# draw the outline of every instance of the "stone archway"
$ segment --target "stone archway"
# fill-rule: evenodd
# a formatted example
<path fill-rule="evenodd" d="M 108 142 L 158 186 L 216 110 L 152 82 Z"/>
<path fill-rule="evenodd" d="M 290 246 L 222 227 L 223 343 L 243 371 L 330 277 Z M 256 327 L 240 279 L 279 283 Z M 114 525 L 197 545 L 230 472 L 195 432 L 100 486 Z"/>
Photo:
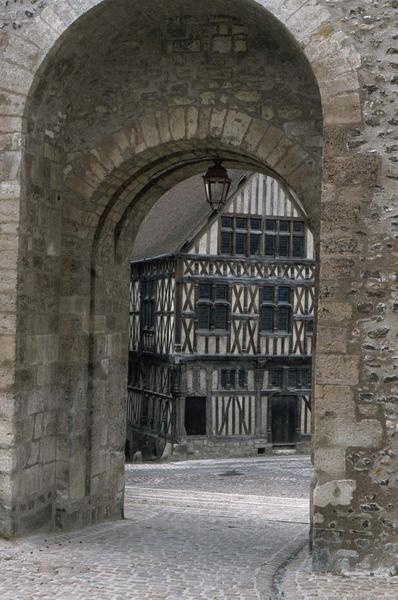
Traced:
<path fill-rule="evenodd" d="M 211 40 L 215 58 L 211 77 L 199 68 L 193 89 L 174 83 L 174 90 L 163 88 L 164 79 L 148 61 L 134 71 L 137 79 L 149 68 L 169 106 L 161 106 L 151 85 L 142 85 L 139 99 L 120 94 L 113 113 L 110 87 L 100 98 L 84 96 L 83 80 L 91 77 L 92 89 L 104 87 L 94 61 L 85 56 L 84 77 L 79 80 L 79 58 L 76 51 L 98 27 L 105 25 L 109 2 L 69 0 L 51 8 L 42 4 L 29 24 L 13 15 L 16 33 L 9 32 L 4 58 L 4 147 L 2 197 L 4 227 L 1 235 L 7 250 L 3 280 L 6 303 L 2 365 L 3 431 L 9 461 L 4 471 L 2 531 L 11 536 L 42 526 L 73 527 L 120 516 L 123 496 L 122 456 L 119 426 L 124 403 L 118 402 L 107 430 L 97 424 L 118 392 L 123 369 L 123 333 L 111 315 L 124 312 L 116 283 L 122 274 L 114 255 L 115 233 L 119 249 L 127 248 L 129 237 L 157 197 L 213 151 L 221 152 L 234 164 L 248 164 L 275 169 L 309 206 L 320 235 L 320 282 L 315 401 L 315 462 L 317 478 L 314 496 L 314 553 L 317 568 L 341 570 L 362 561 L 366 565 L 389 564 L 380 541 L 378 558 L 370 556 L 365 536 L 352 531 L 351 521 L 367 494 L 353 466 L 352 447 L 364 459 L 383 448 L 383 411 L 357 400 L 364 374 L 364 350 L 361 346 L 361 315 L 356 312 L 364 293 L 357 256 L 367 256 L 366 220 L 379 169 L 377 158 L 348 149 L 349 137 L 362 121 L 357 70 L 361 59 L 321 2 L 236 1 L 227 30 L 214 12 L 223 2 L 193 10 L 192 4 L 179 2 L 170 19 L 172 54 L 174 67 L 184 72 L 184 52 L 210 52 L 202 38 L 183 37 L 206 12 L 202 28 L 218 26 Z M 283 84 L 270 105 L 248 80 L 230 94 L 221 81 L 234 81 L 255 27 L 264 27 L 271 41 L 255 48 L 254 55 L 265 57 L 257 78 L 284 72 Z M 142 49 L 146 47 L 145 29 L 163 3 L 158 2 L 141 17 Z M 320 140 L 324 136 L 322 200 L 318 202 L 322 155 Z M 378 484 L 368 467 L 366 483 L 375 491 Z M 120 0 L 121 19 L 131 17 L 126 3 Z M 114 69 L 118 54 L 101 55 Z M 196 82 L 202 78 L 215 84 L 200 90 Z M 151 183 L 160 165 L 163 174 L 156 186 Z M 188 157 L 193 161 L 185 170 L 176 167 Z M 167 179 L 175 154 L 176 176 Z M 18 243 L 11 233 L 18 222 L 20 234 Z M 140 197 L 132 219 L 132 198 Z M 372 521 L 373 533 L 378 534 L 381 523 Z M 181 22 L 181 10 L 194 16 Z M 104 448 L 92 461 L 93 447 Z M 265 58 L 271 49 L 274 54 L 273 65 Z M 93 297 L 93 278 L 101 278 Z M 128 49 L 139 55 L 141 46 Z M 92 112 L 83 116 L 83 104 Z M 300 74 L 297 84 L 292 71 Z M 382 495 L 381 506 L 390 495 Z"/>

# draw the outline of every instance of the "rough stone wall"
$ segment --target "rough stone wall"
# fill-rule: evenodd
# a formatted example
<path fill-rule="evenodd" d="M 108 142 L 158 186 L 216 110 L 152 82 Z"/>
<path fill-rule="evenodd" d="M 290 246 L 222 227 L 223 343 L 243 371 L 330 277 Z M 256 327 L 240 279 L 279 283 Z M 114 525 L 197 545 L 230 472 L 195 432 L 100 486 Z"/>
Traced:
<path fill-rule="evenodd" d="M 335 220 L 344 209 L 353 226 L 330 230 L 324 243 L 325 247 L 344 258 L 347 277 L 347 288 L 337 296 L 333 283 L 321 285 L 321 311 L 336 311 L 341 326 L 328 334 L 327 348 L 351 348 L 360 360 L 343 374 L 338 363 L 331 374 L 335 381 L 342 378 L 353 388 L 343 395 L 332 388 L 319 390 L 317 421 L 316 445 L 325 445 L 328 449 L 315 449 L 316 467 L 326 472 L 345 482 L 327 482 L 320 486 L 315 496 L 316 548 L 316 566 L 322 569 L 326 565 L 345 570 L 356 568 L 370 570 L 384 565 L 394 571 L 396 562 L 398 510 L 397 499 L 398 474 L 397 437 L 398 416 L 397 333 L 397 286 L 396 282 L 398 145 L 396 96 L 398 87 L 397 1 L 369 2 L 331 2 L 327 3 L 335 26 L 342 29 L 361 55 L 362 60 L 359 75 L 363 114 L 361 126 L 352 130 L 345 146 L 346 161 L 343 169 L 332 163 L 327 171 L 327 215 Z M 360 167 L 347 157 L 353 150 L 369 156 Z M 330 459 L 329 445 L 334 447 L 334 460 Z M 330 547 L 336 548 L 334 560 L 330 555 Z M 342 186 L 341 192 L 336 194 L 336 185 Z"/>
<path fill-rule="evenodd" d="M 396 117 L 393 112 L 396 71 L 395 2 L 342 2 L 322 0 L 236 0 L 227 7 L 221 0 L 211 3 L 61 0 L 51 3 L 0 3 L 1 92 L 0 233 L 1 268 L 0 435 L 0 524 L 6 536 L 55 523 L 68 527 L 120 515 L 123 490 L 121 441 L 123 437 L 123 334 L 125 323 L 124 262 L 132 235 L 156 198 L 179 178 L 202 170 L 201 164 L 178 170 L 181 161 L 207 160 L 218 151 L 231 165 L 260 171 L 270 166 L 286 179 L 316 218 L 320 211 L 320 270 L 316 369 L 314 454 L 317 473 L 313 500 L 314 562 L 317 569 L 394 568 L 397 539 L 396 460 L 396 293 L 395 253 Z M 321 160 L 319 99 L 298 48 L 305 53 L 321 91 L 324 143 L 322 200 L 312 184 Z M 121 35 L 115 24 L 129 23 L 133 8 L 137 35 Z M 293 42 L 260 7 L 275 15 L 297 41 Z M 136 85 L 127 85 L 131 74 Z"/>

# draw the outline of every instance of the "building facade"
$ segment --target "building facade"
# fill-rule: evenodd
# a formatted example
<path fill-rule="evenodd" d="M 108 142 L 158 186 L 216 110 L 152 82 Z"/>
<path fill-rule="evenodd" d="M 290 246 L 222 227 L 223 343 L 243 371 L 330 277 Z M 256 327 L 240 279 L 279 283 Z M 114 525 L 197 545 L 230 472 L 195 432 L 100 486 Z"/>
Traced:
<path fill-rule="evenodd" d="M 190 238 L 180 241 L 173 254 L 134 260 L 131 266 L 130 347 L 128 398 L 128 446 L 131 453 L 141 448 L 146 455 L 168 453 L 185 456 L 242 455 L 266 454 L 276 448 L 308 449 L 311 426 L 311 363 L 313 336 L 314 290 L 314 262 L 313 237 L 306 223 L 304 213 L 278 182 L 271 177 L 259 174 L 246 175 L 237 173 L 234 177 L 234 189 L 221 213 L 207 216 L 204 223 Z M 198 186 L 196 194 L 204 192 Z"/>

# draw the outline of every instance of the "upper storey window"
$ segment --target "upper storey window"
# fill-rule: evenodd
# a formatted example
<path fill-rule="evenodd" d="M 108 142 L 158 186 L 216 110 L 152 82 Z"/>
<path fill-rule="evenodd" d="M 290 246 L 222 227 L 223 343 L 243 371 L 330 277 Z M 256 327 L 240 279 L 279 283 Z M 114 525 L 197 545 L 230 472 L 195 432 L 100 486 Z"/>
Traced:
<path fill-rule="evenodd" d="M 263 255 L 274 258 L 303 258 L 305 247 L 305 231 L 304 222 L 290 219 L 263 219 L 259 216 L 252 217 L 246 216 L 221 216 L 220 251 L 222 255 L 254 256 Z"/>
<path fill-rule="evenodd" d="M 234 255 L 251 256 L 260 255 L 262 251 L 262 219 L 258 217 L 234 216 L 223 216 L 221 219 L 221 234 L 220 253 L 226 255 Z"/>
<path fill-rule="evenodd" d="M 228 328 L 229 302 L 229 289 L 227 285 L 218 285 L 207 283 L 201 283 L 198 287 L 196 308 L 198 329 L 207 331 L 211 330 L 226 331 Z"/>
<path fill-rule="evenodd" d="M 151 279 L 143 279 L 141 282 L 141 312 L 142 326 L 143 330 L 150 331 L 154 330 L 155 320 L 156 289 L 156 284 L 155 280 Z"/>
<path fill-rule="evenodd" d="M 292 258 L 304 258 L 304 222 L 300 221 L 285 219 L 265 219 L 264 252 L 265 256 L 269 257 Z"/>
<path fill-rule="evenodd" d="M 291 288 L 283 286 L 278 287 L 266 286 L 262 288 L 260 320 L 260 330 L 264 333 L 273 333 L 288 334 L 291 330 L 291 316 L 292 312 L 291 297 Z"/>

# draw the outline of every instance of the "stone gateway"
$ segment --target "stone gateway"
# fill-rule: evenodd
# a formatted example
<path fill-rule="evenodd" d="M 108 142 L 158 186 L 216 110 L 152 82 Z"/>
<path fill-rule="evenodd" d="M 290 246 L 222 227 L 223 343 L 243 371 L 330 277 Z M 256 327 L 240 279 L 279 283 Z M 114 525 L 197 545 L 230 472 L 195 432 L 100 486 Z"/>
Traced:
<path fill-rule="evenodd" d="M 396 569 L 398 536 L 398 357 L 397 348 L 398 156 L 396 111 L 398 48 L 395 0 L 356 1 L 322 0 L 45 0 L 0 1 L 0 254 L 0 531 L 8 538 L 41 529 L 68 529 L 121 517 L 123 506 L 127 354 L 129 261 L 133 241 L 143 220 L 158 198 L 179 182 L 199 173 L 217 156 L 228 169 L 275 173 L 302 203 L 315 236 L 317 268 L 316 331 L 313 424 L 313 456 L 316 473 L 312 502 L 312 540 L 314 569 L 337 571 Z"/>

